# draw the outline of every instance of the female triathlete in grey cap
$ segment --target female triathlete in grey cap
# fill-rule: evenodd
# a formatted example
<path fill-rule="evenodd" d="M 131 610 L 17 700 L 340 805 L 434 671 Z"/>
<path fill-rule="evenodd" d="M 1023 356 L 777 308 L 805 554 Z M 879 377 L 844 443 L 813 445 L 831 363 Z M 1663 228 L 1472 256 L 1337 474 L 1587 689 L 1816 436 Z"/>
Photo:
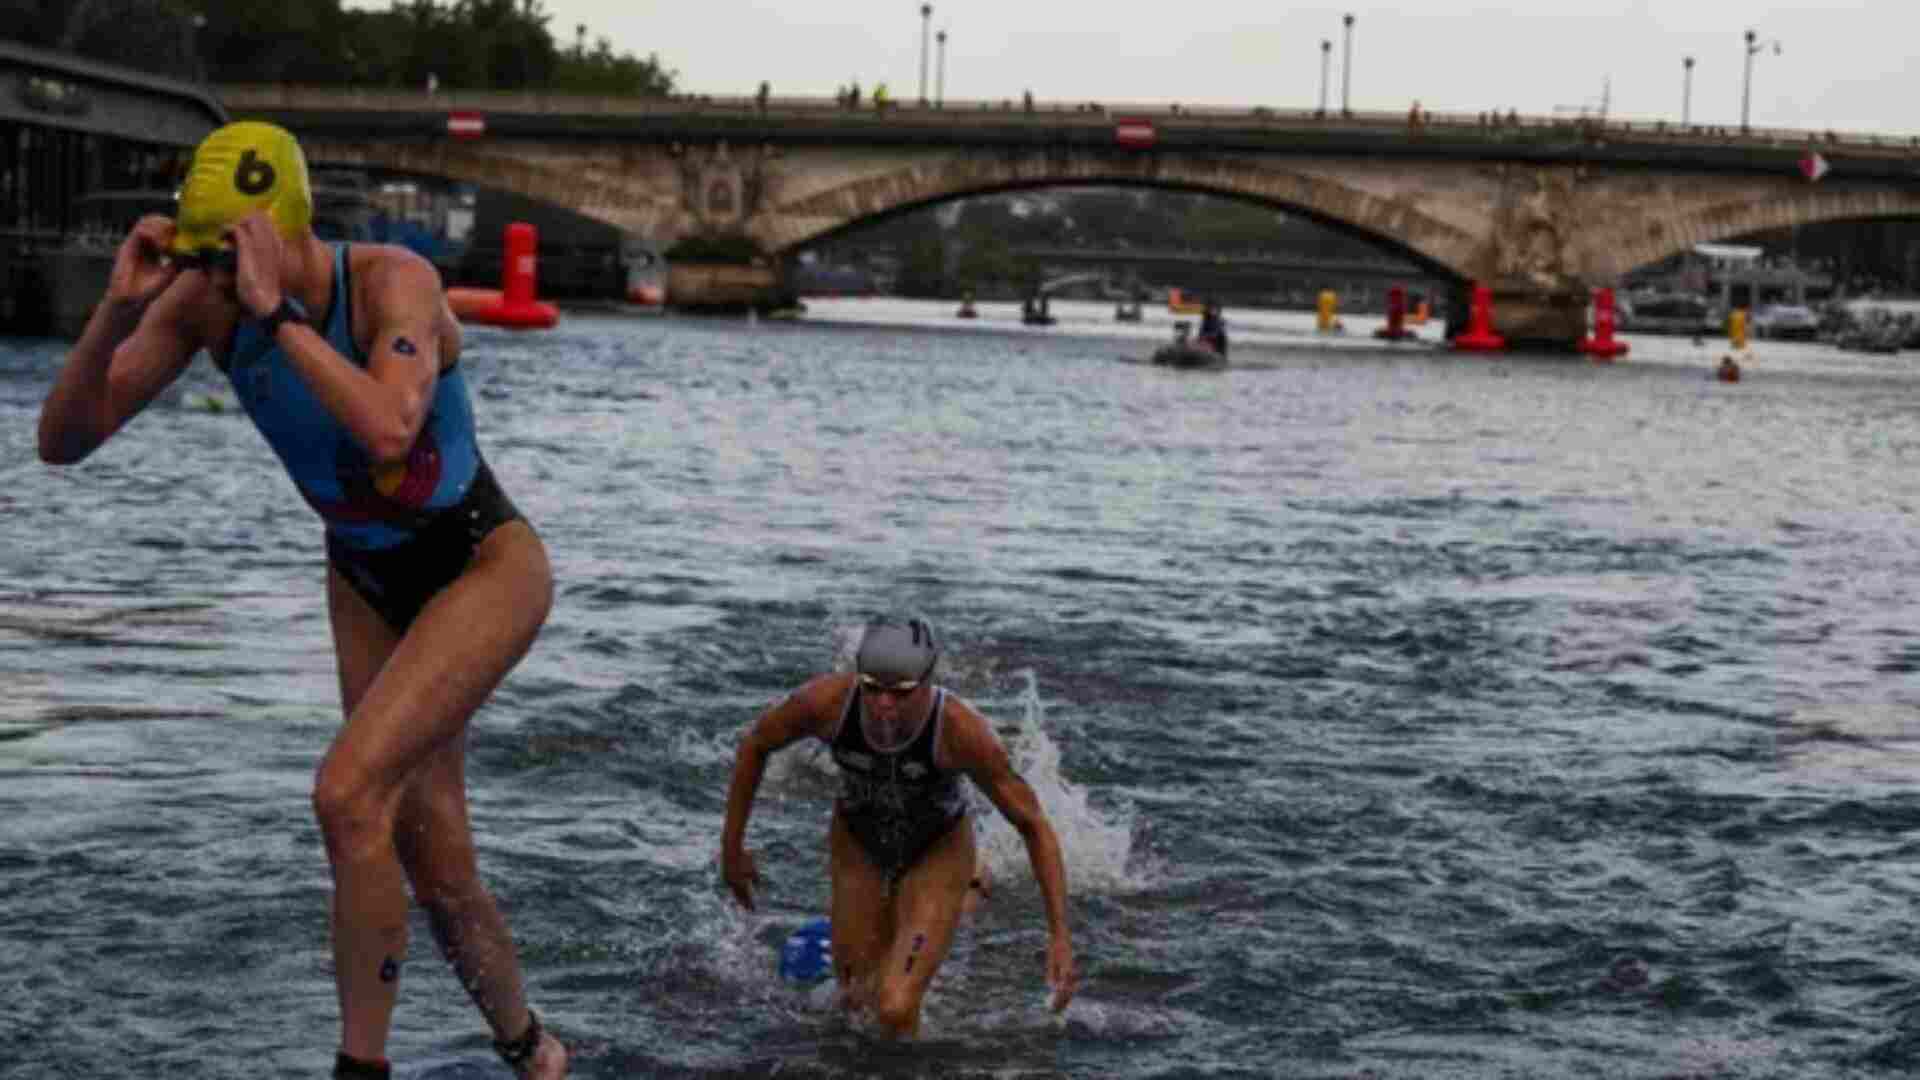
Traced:
<path fill-rule="evenodd" d="M 915 617 L 902 619 L 884 618 L 870 622 L 864 631 L 856 656 L 856 671 L 861 675 L 888 685 L 896 685 L 922 682 L 930 676 L 939 658 L 939 649 L 933 628 L 926 620 Z"/>
<path fill-rule="evenodd" d="M 932 625 L 918 617 L 889 617 L 868 624 L 856 652 L 855 671 L 818 675 L 764 712 L 744 735 L 736 753 L 721 838 L 721 868 L 727 885 L 741 904 L 751 910 L 760 874 L 744 842 L 748 818 L 770 755 L 808 737 L 826 743 L 843 780 L 828 832 L 833 970 L 845 1008 L 870 1009 L 882 1028 L 899 1037 L 918 1034 L 923 996 L 947 955 L 977 876 L 978 851 L 960 784 L 963 776 L 1000 812 L 1024 843 L 1041 892 L 1049 934 L 1046 969 L 1054 1010 L 1065 1009 L 1079 981 L 1068 918 L 1066 874 L 1059 840 L 1033 790 L 1017 773 L 988 720 L 969 704 L 931 681 L 941 653 Z"/>

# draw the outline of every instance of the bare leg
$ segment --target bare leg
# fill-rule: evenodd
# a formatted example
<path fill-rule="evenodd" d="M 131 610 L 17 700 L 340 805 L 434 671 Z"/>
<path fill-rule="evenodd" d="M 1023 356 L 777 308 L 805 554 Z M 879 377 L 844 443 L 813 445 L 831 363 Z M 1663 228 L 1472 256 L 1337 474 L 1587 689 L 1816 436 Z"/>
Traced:
<path fill-rule="evenodd" d="M 842 1007 L 850 1012 L 870 1007 L 873 1002 L 873 981 L 891 935 L 890 887 L 886 877 L 861 850 L 842 821 L 836 808 L 830 829 L 829 848 L 832 881 L 831 924 L 833 957 Z"/>
<path fill-rule="evenodd" d="M 361 1059 L 383 1057 L 405 944 L 406 895 L 397 828 L 406 821 L 409 867 L 434 903 L 455 905 L 475 930 L 458 934 L 461 951 L 479 958 L 491 972 L 480 987 L 461 973 L 500 1039 L 521 1035 L 529 1021 L 512 944 L 489 896 L 481 903 L 466 819 L 463 769 L 444 763 L 461 759 L 468 719 L 529 648 L 551 605 L 551 578 L 544 549 L 528 526 L 515 522 L 497 529 L 481 546 L 466 573 L 432 600 L 400 641 L 335 573 L 329 573 L 329 597 L 347 721 L 319 768 L 313 797 L 335 879 L 334 951 L 343 1022 L 342 1051 Z M 563 1076 L 565 1055 L 558 1043 L 535 1060 L 536 1076 Z M 437 830 L 419 831 L 428 819 L 439 825 L 455 818 L 461 824 L 451 844 L 442 849 Z"/>
<path fill-rule="evenodd" d="M 402 801 L 396 834 L 397 849 L 417 900 L 426 912 L 436 943 L 494 1032 L 497 1042 L 521 1036 L 532 1022 L 511 934 L 496 902 L 479 878 L 465 799 L 464 746 L 452 743 L 436 751 L 430 763 L 409 786 Z M 543 1036 L 528 1076 L 564 1076 L 566 1051 L 551 1034 Z"/>
<path fill-rule="evenodd" d="M 950 951 L 976 865 L 976 850 L 972 827 L 963 820 L 900 878 L 894 899 L 894 931 L 875 986 L 875 1011 L 880 1022 L 895 1038 L 911 1038 L 919 1034 L 922 1001 L 929 985 Z"/>
<path fill-rule="evenodd" d="M 342 1017 L 341 1051 L 361 1060 L 383 1060 L 408 937 L 404 885 L 397 862 L 386 868 L 370 866 L 350 888 L 340 881 L 341 866 L 328 849 L 335 878 L 331 923 L 337 997 Z M 400 639 L 330 568 L 327 589 L 344 714 L 349 719 Z M 351 896 L 357 904 L 351 912 L 343 904 Z"/>

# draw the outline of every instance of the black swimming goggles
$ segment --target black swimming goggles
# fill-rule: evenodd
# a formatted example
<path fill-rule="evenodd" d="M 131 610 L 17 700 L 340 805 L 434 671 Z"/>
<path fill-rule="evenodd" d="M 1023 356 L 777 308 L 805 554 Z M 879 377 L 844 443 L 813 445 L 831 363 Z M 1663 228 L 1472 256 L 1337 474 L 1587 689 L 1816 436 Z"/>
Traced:
<path fill-rule="evenodd" d="M 215 270 L 223 270 L 231 273 L 237 270 L 237 250 L 230 248 L 206 247 L 183 253 L 176 253 L 173 257 L 174 263 L 182 269 L 197 269 L 210 273 Z"/>
<path fill-rule="evenodd" d="M 872 675 L 863 673 L 858 676 L 859 684 L 863 690 L 872 693 L 900 696 L 910 695 L 924 683 L 926 677 L 904 680 L 884 680 Z"/>

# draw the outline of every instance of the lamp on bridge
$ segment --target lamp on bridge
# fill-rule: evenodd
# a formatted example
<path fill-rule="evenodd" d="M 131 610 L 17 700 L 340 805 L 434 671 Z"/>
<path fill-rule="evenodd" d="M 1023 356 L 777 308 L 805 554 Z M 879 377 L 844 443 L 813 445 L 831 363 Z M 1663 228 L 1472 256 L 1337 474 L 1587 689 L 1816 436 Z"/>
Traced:
<path fill-rule="evenodd" d="M 1321 61 L 1320 88 L 1317 115 L 1325 116 L 1328 105 L 1328 96 L 1331 43 L 1330 39 L 1322 39 L 1320 43 Z"/>
<path fill-rule="evenodd" d="M 1696 62 L 1694 56 L 1685 56 L 1683 60 L 1684 75 L 1683 80 L 1683 111 L 1682 122 L 1683 126 L 1690 126 L 1690 107 L 1693 70 Z"/>
<path fill-rule="evenodd" d="M 928 105 L 928 46 L 930 22 L 930 16 L 933 9 L 931 3 L 921 3 L 920 10 L 922 21 L 922 35 L 920 55 L 919 102 L 922 107 Z"/>
<path fill-rule="evenodd" d="M 1342 109 L 1343 115 L 1351 116 L 1350 100 L 1351 78 L 1352 37 L 1355 14 L 1348 13 L 1343 16 L 1344 35 L 1343 52 L 1343 76 Z"/>
<path fill-rule="evenodd" d="M 936 107 L 943 107 L 944 101 L 945 57 L 948 34 L 947 30 L 943 29 L 936 34 L 936 41 L 938 50 L 937 55 L 935 103 Z"/>
<path fill-rule="evenodd" d="M 1776 56 L 1782 52 L 1780 42 L 1776 40 L 1765 42 L 1757 41 L 1757 33 L 1750 28 L 1744 32 L 1745 48 L 1745 70 L 1742 99 L 1741 131 L 1744 135 L 1749 129 L 1751 79 L 1754 55 L 1770 47 Z"/>

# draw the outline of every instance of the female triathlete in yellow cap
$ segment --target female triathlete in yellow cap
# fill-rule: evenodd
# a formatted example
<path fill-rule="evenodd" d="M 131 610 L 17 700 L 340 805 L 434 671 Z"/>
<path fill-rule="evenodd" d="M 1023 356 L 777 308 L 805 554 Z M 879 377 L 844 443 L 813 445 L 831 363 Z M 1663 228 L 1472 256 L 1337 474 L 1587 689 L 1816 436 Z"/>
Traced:
<path fill-rule="evenodd" d="M 206 251 L 231 249 L 224 235 L 230 226 L 256 210 L 264 211 L 283 238 L 296 238 L 312 225 L 313 203 L 308 171 L 303 152 L 292 134 L 274 125 L 252 121 L 230 124 L 211 134 L 196 150 L 179 194 L 172 251 L 185 257 Z"/>
<path fill-rule="evenodd" d="M 346 720 L 319 766 L 313 797 L 334 879 L 333 952 L 344 1023 L 335 1076 L 386 1077 L 385 1047 L 406 947 L 408 888 L 428 913 L 444 951 L 493 1030 L 497 1049 L 518 1076 L 549 1080 L 566 1074 L 568 1052 L 529 1008 L 507 924 L 476 870 L 464 782 L 464 733 L 472 715 L 529 647 L 551 608 L 552 580 L 545 546 L 500 489 L 479 452 L 459 354 L 461 338 L 432 265 L 405 248 L 370 244 L 327 245 L 311 229 L 312 205 L 304 156 L 290 133 L 268 124 L 245 121 L 218 129 L 196 150 L 175 220 L 150 215 L 137 223 L 119 247 L 107 291 L 60 370 L 40 414 L 39 453 L 46 462 L 63 465 L 86 457 L 179 377 L 199 350 L 209 351 L 325 526 L 329 568 L 327 593 Z"/>

